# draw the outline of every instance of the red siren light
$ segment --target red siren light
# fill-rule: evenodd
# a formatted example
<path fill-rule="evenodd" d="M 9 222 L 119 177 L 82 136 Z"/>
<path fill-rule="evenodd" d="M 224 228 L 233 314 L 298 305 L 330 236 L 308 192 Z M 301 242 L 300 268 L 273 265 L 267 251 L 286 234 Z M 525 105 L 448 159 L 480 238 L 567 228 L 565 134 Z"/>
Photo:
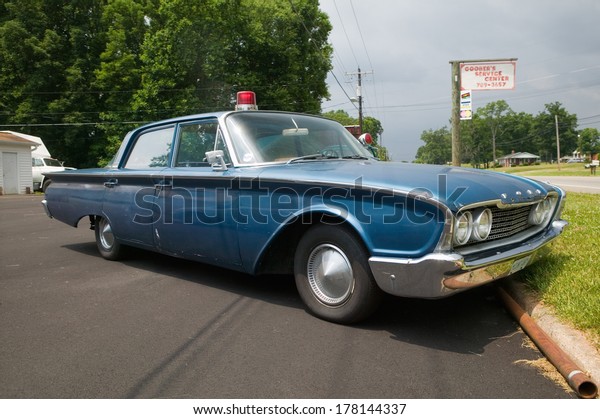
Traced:
<path fill-rule="evenodd" d="M 256 94 L 251 91 L 241 91 L 237 93 L 237 102 L 234 110 L 258 110 L 256 102 Z"/>
<path fill-rule="evenodd" d="M 370 145 L 373 143 L 373 139 L 371 135 L 372 134 L 367 133 L 360 135 L 359 140 L 364 144 Z"/>

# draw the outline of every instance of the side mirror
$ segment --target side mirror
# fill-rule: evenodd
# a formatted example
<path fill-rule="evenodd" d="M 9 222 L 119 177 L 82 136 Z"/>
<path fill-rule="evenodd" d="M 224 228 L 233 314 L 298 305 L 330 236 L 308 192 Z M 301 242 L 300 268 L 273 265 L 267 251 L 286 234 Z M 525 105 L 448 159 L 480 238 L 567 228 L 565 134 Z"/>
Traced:
<path fill-rule="evenodd" d="M 221 150 L 210 151 L 205 153 L 208 163 L 212 166 L 213 170 L 218 171 L 224 171 L 228 170 L 227 164 L 225 163 L 224 156 L 224 152 Z"/>

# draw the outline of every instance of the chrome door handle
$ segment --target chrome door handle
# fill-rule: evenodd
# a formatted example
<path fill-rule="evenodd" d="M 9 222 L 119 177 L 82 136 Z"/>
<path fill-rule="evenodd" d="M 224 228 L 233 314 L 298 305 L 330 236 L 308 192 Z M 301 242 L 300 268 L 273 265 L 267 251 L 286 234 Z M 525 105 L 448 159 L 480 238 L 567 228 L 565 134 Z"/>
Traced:
<path fill-rule="evenodd" d="M 171 180 L 163 180 L 155 184 L 155 189 L 159 190 L 167 188 L 171 188 L 173 185 Z"/>
<path fill-rule="evenodd" d="M 112 188 L 118 184 L 118 180 L 116 179 L 111 179 L 104 182 L 104 186 L 108 188 Z"/>

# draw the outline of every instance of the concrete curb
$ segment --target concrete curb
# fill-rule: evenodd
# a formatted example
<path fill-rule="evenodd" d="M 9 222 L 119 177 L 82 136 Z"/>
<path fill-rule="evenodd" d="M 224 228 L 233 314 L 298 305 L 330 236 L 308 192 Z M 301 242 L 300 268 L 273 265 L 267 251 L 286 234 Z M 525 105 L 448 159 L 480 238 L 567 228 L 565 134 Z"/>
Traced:
<path fill-rule="evenodd" d="M 593 382 L 600 386 L 600 351 L 593 345 L 589 341 L 583 333 L 569 326 L 562 322 L 553 314 L 552 310 L 539 301 L 526 289 L 525 285 L 514 280 L 507 280 L 504 283 L 517 303 L 521 306 L 538 325 L 556 344 L 559 348 L 563 350 L 581 370 L 589 376 Z"/>

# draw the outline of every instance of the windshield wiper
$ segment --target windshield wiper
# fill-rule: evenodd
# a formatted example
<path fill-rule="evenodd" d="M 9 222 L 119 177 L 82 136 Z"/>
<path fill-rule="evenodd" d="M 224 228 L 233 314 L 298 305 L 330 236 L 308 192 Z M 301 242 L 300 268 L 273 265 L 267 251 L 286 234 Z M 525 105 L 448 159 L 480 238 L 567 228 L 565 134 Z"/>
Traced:
<path fill-rule="evenodd" d="M 286 164 L 294 163 L 294 162 L 306 160 L 313 160 L 332 159 L 336 159 L 339 157 L 329 156 L 319 153 L 315 153 L 317 154 L 311 154 L 294 158 L 291 159 L 286 162 Z"/>
<path fill-rule="evenodd" d="M 355 155 L 343 156 L 342 159 L 354 159 L 365 160 L 369 160 L 369 157 L 363 156 L 356 154 Z"/>

